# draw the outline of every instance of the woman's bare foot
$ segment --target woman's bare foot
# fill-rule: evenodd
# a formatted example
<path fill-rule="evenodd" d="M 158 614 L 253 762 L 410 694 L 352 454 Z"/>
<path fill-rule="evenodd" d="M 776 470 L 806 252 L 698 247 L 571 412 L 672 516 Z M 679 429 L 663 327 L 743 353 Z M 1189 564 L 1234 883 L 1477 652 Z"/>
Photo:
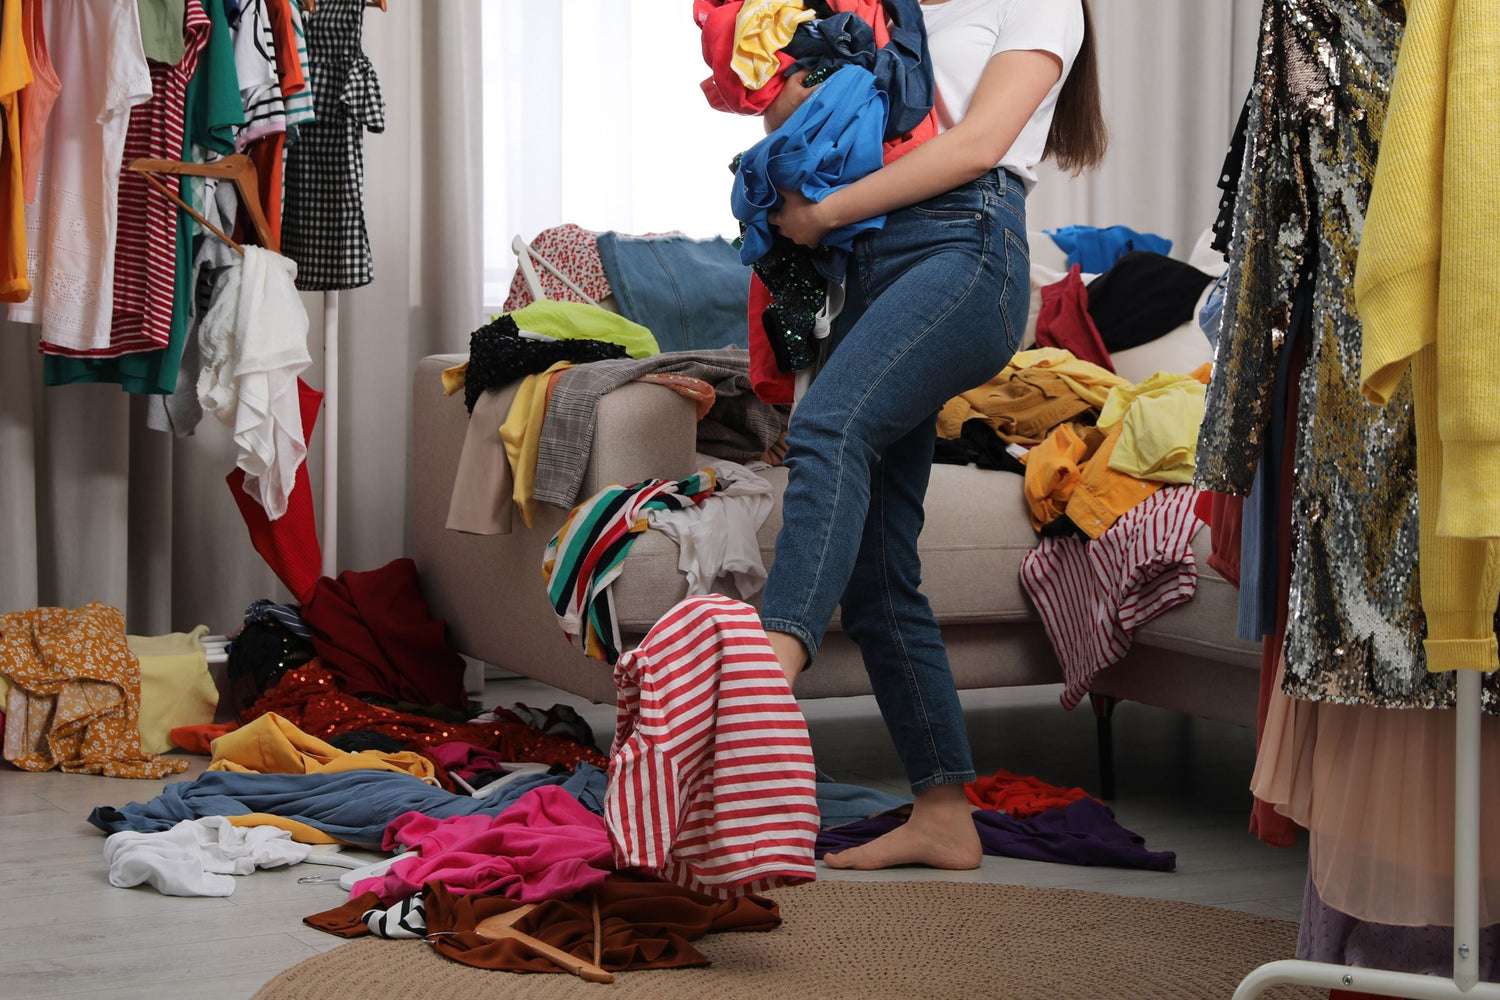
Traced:
<path fill-rule="evenodd" d="M 982 846 L 972 819 L 973 808 L 966 799 L 963 785 L 937 785 L 916 796 L 910 818 L 900 827 L 866 844 L 823 857 L 825 865 L 837 869 L 871 870 L 906 865 L 918 865 L 951 870 L 967 870 L 979 867 L 982 861 Z"/>

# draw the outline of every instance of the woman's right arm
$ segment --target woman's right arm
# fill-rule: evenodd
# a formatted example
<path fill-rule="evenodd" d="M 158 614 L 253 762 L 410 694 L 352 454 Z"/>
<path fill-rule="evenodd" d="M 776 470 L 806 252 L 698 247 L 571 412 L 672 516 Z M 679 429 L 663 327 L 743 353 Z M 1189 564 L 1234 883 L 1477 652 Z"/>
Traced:
<path fill-rule="evenodd" d="M 786 191 L 786 204 L 769 219 L 785 236 L 805 246 L 814 246 L 833 229 L 917 203 L 967 183 L 990 171 L 1004 156 L 1062 73 L 1062 62 L 1055 54 L 1040 50 L 1008 50 L 990 57 L 964 119 L 891 163 L 816 202 Z"/>

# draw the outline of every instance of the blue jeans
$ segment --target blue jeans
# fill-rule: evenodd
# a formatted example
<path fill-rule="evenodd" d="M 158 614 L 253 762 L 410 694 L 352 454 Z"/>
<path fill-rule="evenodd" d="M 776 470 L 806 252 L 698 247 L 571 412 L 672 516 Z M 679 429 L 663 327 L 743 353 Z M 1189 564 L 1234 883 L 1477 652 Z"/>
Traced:
<path fill-rule="evenodd" d="M 785 462 L 789 470 L 780 535 L 760 611 L 765 629 L 794 635 L 805 645 L 811 662 L 836 606 L 841 607 L 844 630 L 859 646 L 879 706 L 916 794 L 938 784 L 964 783 L 976 778 L 959 701 L 932 608 L 921 592 L 917 543 L 934 452 L 937 412 L 949 398 L 992 379 L 1005 366 L 1022 338 L 1029 302 L 1029 270 L 1023 185 L 1015 177 L 997 169 L 966 185 L 889 215 L 884 229 L 859 235 L 854 245 L 844 309 L 835 323 L 833 352 L 792 415 Z"/>

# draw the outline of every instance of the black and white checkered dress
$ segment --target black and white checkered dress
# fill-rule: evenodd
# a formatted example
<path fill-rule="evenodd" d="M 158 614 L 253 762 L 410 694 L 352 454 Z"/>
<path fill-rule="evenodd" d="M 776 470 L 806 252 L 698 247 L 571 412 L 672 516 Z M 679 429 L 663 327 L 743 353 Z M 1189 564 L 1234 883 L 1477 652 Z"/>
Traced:
<path fill-rule="evenodd" d="M 366 286 L 373 278 L 373 266 L 363 207 L 363 131 L 382 132 L 385 127 L 385 107 L 374 68 L 362 49 L 364 0 L 320 0 L 314 13 L 307 16 L 306 35 L 313 75 L 312 88 L 316 120 L 301 126 L 299 141 L 289 149 L 286 167 L 282 252 L 298 263 L 297 287 L 303 290 L 336 290 Z"/>

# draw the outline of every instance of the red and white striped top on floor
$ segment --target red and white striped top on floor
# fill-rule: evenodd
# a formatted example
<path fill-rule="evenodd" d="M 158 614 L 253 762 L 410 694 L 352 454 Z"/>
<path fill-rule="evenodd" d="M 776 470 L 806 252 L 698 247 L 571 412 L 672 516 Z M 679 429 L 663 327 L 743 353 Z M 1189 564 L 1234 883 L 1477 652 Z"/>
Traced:
<path fill-rule="evenodd" d="M 1189 486 L 1167 486 L 1126 512 L 1098 539 L 1087 543 L 1072 537 L 1046 537 L 1022 560 L 1021 581 L 1035 604 L 1063 669 L 1065 685 L 1061 704 L 1070 709 L 1083 699 L 1097 673 L 1122 658 L 1129 649 L 1135 629 L 1173 607 L 1192 599 L 1196 589 L 1196 563 L 1190 543 L 1203 523 L 1193 510 L 1199 491 Z"/>
<path fill-rule="evenodd" d="M 692 596 L 678 603 L 652 628 L 639 647 L 623 655 L 615 666 L 618 718 L 609 767 L 604 816 L 619 868 L 638 868 L 690 889 L 722 897 L 815 879 L 814 845 L 819 827 L 813 758 L 806 725 L 753 607 L 722 595 Z"/>

